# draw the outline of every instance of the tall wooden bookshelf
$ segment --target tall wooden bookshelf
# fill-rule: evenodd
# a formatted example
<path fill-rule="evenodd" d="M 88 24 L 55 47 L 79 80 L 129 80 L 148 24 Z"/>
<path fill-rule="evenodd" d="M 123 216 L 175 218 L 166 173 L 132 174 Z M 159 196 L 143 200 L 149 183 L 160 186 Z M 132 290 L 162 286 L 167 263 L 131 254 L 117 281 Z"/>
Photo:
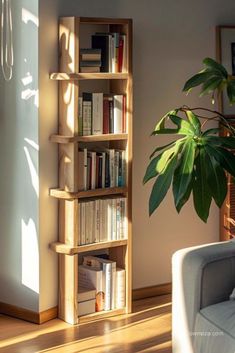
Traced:
<path fill-rule="evenodd" d="M 59 88 L 59 120 L 58 133 L 50 137 L 51 142 L 58 144 L 59 150 L 59 188 L 49 190 L 51 196 L 59 199 L 59 233 L 58 242 L 49 245 L 59 255 L 59 318 L 71 324 L 75 324 L 106 317 L 131 312 L 131 289 L 132 275 L 131 266 L 132 242 L 132 144 L 132 21 L 128 19 L 119 19 L 72 17 L 62 17 L 59 23 L 59 43 L 60 47 L 59 66 L 59 72 L 50 74 L 51 79 L 58 80 Z M 94 253 L 101 250 L 105 250 L 111 260 L 116 261 L 117 266 L 126 269 L 126 306 L 122 309 L 99 312 L 85 316 L 79 316 L 77 301 L 77 297 L 79 281 L 78 274 L 78 265 L 81 261 L 82 256 L 87 253 Z M 127 213 L 128 223 L 126 239 L 109 241 L 78 246 L 79 228 L 78 205 L 81 200 L 103 197 L 112 197 L 118 196 L 127 198 Z M 82 90 L 83 85 L 94 91 L 103 87 L 104 91 L 113 94 L 126 94 L 126 102 L 127 131 L 122 134 L 109 134 L 85 136 L 78 136 L 78 100 L 79 94 Z M 78 172 L 79 168 L 78 161 L 78 149 L 80 145 L 89 147 L 94 142 L 109 148 L 121 148 L 126 150 L 127 162 L 127 174 L 125 187 L 108 188 L 83 191 L 78 191 Z M 110 73 L 106 72 L 96 73 L 79 73 L 79 53 L 80 47 L 89 47 L 89 38 L 94 31 L 105 32 L 119 32 L 126 35 L 127 43 L 127 73 Z"/>

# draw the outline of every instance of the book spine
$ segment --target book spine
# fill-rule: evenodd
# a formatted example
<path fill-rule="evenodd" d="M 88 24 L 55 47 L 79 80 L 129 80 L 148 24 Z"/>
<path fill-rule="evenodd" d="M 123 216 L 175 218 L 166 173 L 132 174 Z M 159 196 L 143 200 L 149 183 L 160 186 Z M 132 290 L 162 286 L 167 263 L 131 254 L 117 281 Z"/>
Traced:
<path fill-rule="evenodd" d="M 108 241 L 112 240 L 112 201 L 113 200 L 109 199 L 107 201 L 107 241 Z"/>
<path fill-rule="evenodd" d="M 119 197 L 117 200 L 116 198 L 116 239 L 119 240 L 121 239 L 121 233 L 120 235 L 121 229 L 121 201 Z"/>
<path fill-rule="evenodd" d="M 122 118 L 123 106 L 123 95 L 114 95 L 113 100 L 114 104 L 113 109 L 114 115 L 113 113 L 114 123 L 114 133 L 118 134 L 123 132 L 122 124 L 123 116 Z"/>
<path fill-rule="evenodd" d="M 105 199 L 101 200 L 100 199 L 101 215 L 100 234 L 100 242 L 109 240 L 108 239 L 107 232 L 107 200 Z"/>
<path fill-rule="evenodd" d="M 109 101 L 109 131 L 110 133 L 114 133 L 114 104 L 113 99 L 112 97 Z"/>
<path fill-rule="evenodd" d="M 98 135 L 103 133 L 103 93 L 93 93 L 92 96 L 92 134 L 94 135 Z"/>
<path fill-rule="evenodd" d="M 106 163 L 106 154 L 104 151 L 102 154 L 102 176 L 101 178 L 102 182 L 102 186 L 100 187 L 105 188 L 105 179 Z"/>
<path fill-rule="evenodd" d="M 115 186 L 117 186 L 118 188 L 119 184 L 119 160 L 120 158 L 119 151 L 115 151 L 114 156 L 114 170 Z"/>
<path fill-rule="evenodd" d="M 81 245 L 85 245 L 86 243 L 86 207 L 84 202 L 83 202 L 79 205 L 81 205 L 81 221 L 80 223 L 81 227 L 80 231 L 81 239 Z"/>
<path fill-rule="evenodd" d="M 114 198 L 111 200 L 112 204 L 112 231 L 111 240 L 117 240 L 117 221 L 116 204 L 116 200 L 117 202 L 116 198 Z"/>
<path fill-rule="evenodd" d="M 115 177 L 114 160 L 115 151 L 114 149 L 110 149 L 109 152 L 109 167 L 110 183 L 110 187 L 115 187 Z"/>
<path fill-rule="evenodd" d="M 78 99 L 78 113 L 79 111 L 78 118 L 78 134 L 81 136 L 83 133 L 83 99 L 84 98 L 80 97 Z"/>
<path fill-rule="evenodd" d="M 81 236 L 82 228 L 81 224 L 82 220 L 81 208 L 81 204 L 78 204 L 78 227 L 79 231 L 78 236 L 78 246 L 82 245 L 82 241 Z"/>
<path fill-rule="evenodd" d="M 123 35 L 121 36 L 123 40 L 123 56 L 122 69 L 122 73 L 126 73 L 128 71 L 127 68 L 128 63 L 127 60 L 127 42 L 126 35 Z"/>
<path fill-rule="evenodd" d="M 103 132 L 104 134 L 108 134 L 110 130 L 109 125 L 109 118 L 110 120 L 109 114 L 110 116 L 109 107 L 109 99 L 108 97 L 104 97 L 103 102 Z"/>
<path fill-rule="evenodd" d="M 126 301 L 125 298 L 125 287 L 126 289 L 125 282 L 126 282 L 125 277 L 125 270 L 123 269 L 118 269 L 117 267 L 116 272 L 116 299 L 116 309 L 124 308 L 125 306 Z"/>
<path fill-rule="evenodd" d="M 111 293 L 112 287 L 112 264 L 110 263 L 103 263 L 103 268 L 105 280 L 105 286 L 106 290 L 104 310 L 111 310 Z"/>
<path fill-rule="evenodd" d="M 84 136 L 91 135 L 92 116 L 92 105 L 91 101 L 84 101 L 83 99 L 83 113 L 82 115 L 83 119 L 82 123 L 83 129 L 83 133 L 82 133 Z"/>
<path fill-rule="evenodd" d="M 123 46 L 124 42 L 123 37 L 124 36 L 120 35 L 119 42 L 119 46 L 118 61 L 118 72 L 122 73 L 120 72 L 122 72 L 123 64 Z"/>
<path fill-rule="evenodd" d="M 122 132 L 125 133 L 127 132 L 127 128 L 126 115 L 126 95 L 123 95 L 123 104 L 122 119 Z"/>
<path fill-rule="evenodd" d="M 94 235 L 95 233 L 94 242 L 99 242 L 100 240 L 100 214 L 101 210 L 100 203 L 101 200 L 95 200 L 95 230 Z"/>

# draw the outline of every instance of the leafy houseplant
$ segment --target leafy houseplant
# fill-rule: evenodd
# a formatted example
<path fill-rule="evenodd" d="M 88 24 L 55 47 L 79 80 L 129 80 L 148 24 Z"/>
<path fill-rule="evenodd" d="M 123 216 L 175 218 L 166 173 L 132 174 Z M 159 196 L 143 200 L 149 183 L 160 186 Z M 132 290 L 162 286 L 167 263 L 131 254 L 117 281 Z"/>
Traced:
<path fill-rule="evenodd" d="M 149 214 L 151 215 L 157 208 L 163 200 L 172 183 L 175 207 L 179 212 L 193 193 L 194 207 L 199 217 L 205 222 L 207 221 L 212 200 L 213 199 L 218 207 L 221 207 L 226 196 L 227 192 L 227 173 L 235 177 L 235 157 L 231 150 L 235 148 L 235 129 L 230 125 L 228 120 L 220 113 L 216 111 L 204 108 L 190 108 L 186 106 L 182 106 L 167 113 L 157 124 L 152 134 L 153 136 L 171 134 L 176 138 L 166 145 L 158 147 L 154 150 L 150 157 L 151 160 L 146 171 L 143 182 L 145 183 L 152 179 L 155 179 L 152 189 L 149 201 Z M 221 94 L 222 90 L 226 90 L 229 100 L 231 104 L 235 103 L 235 78 L 228 74 L 227 69 L 209 57 L 203 60 L 205 68 L 186 82 L 183 91 L 188 92 L 194 87 L 202 85 L 201 95 L 212 94 L 212 101 L 214 102 L 215 93 Z M 219 123 L 219 127 L 215 128 L 206 129 L 206 125 L 211 119 Z M 227 136 L 223 137 L 219 135 L 221 126 L 228 132 Z"/>

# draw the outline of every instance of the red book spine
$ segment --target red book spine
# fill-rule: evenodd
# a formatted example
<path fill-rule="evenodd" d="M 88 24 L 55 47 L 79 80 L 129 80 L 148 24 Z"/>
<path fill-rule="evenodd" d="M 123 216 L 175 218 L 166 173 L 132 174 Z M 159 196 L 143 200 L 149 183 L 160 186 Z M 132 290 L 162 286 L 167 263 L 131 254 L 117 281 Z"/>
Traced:
<path fill-rule="evenodd" d="M 119 45 L 118 58 L 118 72 L 122 72 L 123 64 L 123 50 L 124 42 L 123 37 L 122 39 L 120 35 Z"/>
<path fill-rule="evenodd" d="M 107 97 L 104 97 L 103 104 L 103 134 L 108 134 L 110 132 L 109 125 L 109 101 Z"/>

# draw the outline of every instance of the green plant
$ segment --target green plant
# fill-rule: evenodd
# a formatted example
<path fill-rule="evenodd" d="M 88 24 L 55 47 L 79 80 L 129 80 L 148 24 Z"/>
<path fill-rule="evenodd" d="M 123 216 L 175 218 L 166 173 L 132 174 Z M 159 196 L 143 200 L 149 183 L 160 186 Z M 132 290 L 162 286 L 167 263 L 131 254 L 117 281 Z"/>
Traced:
<path fill-rule="evenodd" d="M 235 129 L 230 125 L 228 120 L 219 112 L 201 107 L 193 108 L 182 106 L 167 113 L 157 124 L 152 134 L 153 136 L 170 134 L 178 137 L 174 140 L 166 145 L 157 147 L 150 156 L 151 160 L 146 171 L 143 182 L 145 183 L 152 179 L 155 179 L 152 189 L 149 201 L 149 214 L 151 215 L 157 208 L 163 200 L 172 183 L 175 207 L 179 212 L 193 193 L 194 207 L 199 217 L 205 222 L 207 221 L 212 200 L 213 199 L 218 207 L 221 207 L 226 196 L 227 192 L 227 172 L 235 178 L 235 157 L 231 151 L 235 146 Z M 194 87 L 202 85 L 201 95 L 212 94 L 212 102 L 214 102 L 216 92 L 219 95 L 225 89 L 231 104 L 235 103 L 235 80 L 232 76 L 228 74 L 225 68 L 211 58 L 206 58 L 203 62 L 205 67 L 202 71 L 195 75 L 187 81 L 183 89 L 187 93 Z M 218 127 L 214 128 L 206 129 L 206 125 L 211 119 L 219 123 Z M 223 137 L 219 135 L 221 126 L 228 131 L 228 136 Z"/>

